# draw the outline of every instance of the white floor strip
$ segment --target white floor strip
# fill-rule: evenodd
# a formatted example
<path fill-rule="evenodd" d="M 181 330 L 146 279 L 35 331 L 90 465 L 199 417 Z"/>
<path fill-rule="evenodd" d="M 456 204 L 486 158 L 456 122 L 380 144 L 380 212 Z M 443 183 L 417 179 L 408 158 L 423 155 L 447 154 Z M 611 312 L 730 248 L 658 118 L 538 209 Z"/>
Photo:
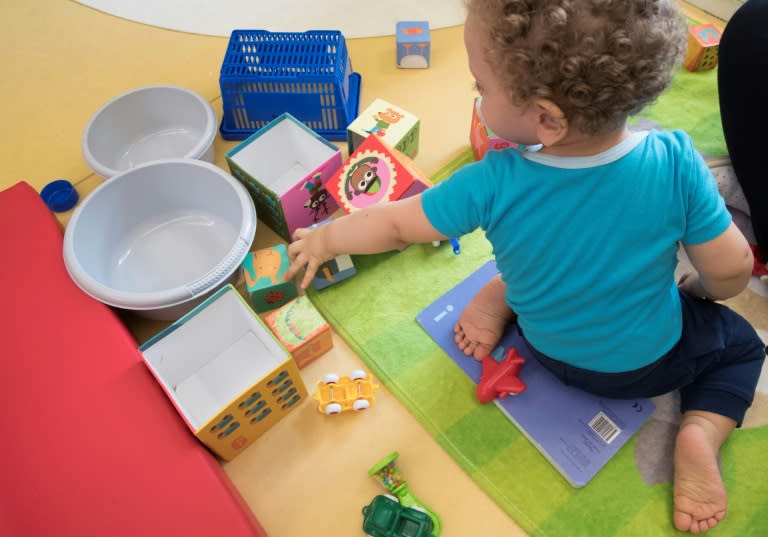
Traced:
<path fill-rule="evenodd" d="M 338 30 L 347 38 L 393 35 L 397 21 L 428 21 L 431 29 L 463 24 L 465 13 L 462 0 L 385 0 L 221 0 L 214 2 L 210 0 L 136 0 L 129 2 L 122 0 L 77 0 L 82 4 L 119 17 L 149 25 L 175 30 L 206 35 L 229 36 L 234 29 L 261 29 L 273 31 Z"/>

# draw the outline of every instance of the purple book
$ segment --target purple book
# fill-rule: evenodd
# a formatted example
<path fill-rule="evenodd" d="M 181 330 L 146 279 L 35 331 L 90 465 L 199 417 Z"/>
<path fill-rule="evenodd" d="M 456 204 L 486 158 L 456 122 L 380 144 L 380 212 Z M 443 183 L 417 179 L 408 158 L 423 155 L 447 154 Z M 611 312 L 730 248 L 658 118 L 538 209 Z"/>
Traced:
<path fill-rule="evenodd" d="M 654 411 L 654 404 L 648 399 L 619 400 L 600 397 L 565 385 L 534 359 L 515 326 L 510 326 L 492 355 L 499 362 L 511 346 L 526 360 L 519 377 L 528 386 L 522 394 L 495 399 L 495 403 L 565 478 L 573 487 L 581 487 L 587 484 L 594 476 L 644 423 Z M 494 262 L 490 261 L 484 265 L 417 315 L 417 321 L 444 351 L 477 384 L 482 370 L 480 362 L 463 354 L 453 342 L 453 327 L 465 306 L 482 286 L 498 272 Z"/>

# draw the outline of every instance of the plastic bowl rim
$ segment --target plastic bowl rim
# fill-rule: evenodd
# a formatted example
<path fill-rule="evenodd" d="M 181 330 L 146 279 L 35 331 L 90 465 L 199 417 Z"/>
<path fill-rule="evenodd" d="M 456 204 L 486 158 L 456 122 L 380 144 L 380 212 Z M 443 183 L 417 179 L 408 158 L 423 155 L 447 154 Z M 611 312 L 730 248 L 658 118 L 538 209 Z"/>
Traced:
<path fill-rule="evenodd" d="M 63 254 L 66 268 L 71 278 L 82 291 L 99 301 L 117 308 L 142 311 L 162 309 L 179 305 L 205 295 L 228 280 L 241 264 L 255 236 L 257 221 L 256 211 L 249 193 L 239 181 L 217 166 L 197 159 L 182 158 L 159 160 L 144 164 L 120 173 L 93 190 L 74 211 L 69 221 L 64 234 Z M 240 203 L 241 213 L 244 217 L 237 239 L 224 257 L 195 282 L 201 280 L 211 274 L 225 269 L 224 275 L 196 293 L 190 292 L 189 287 L 194 281 L 164 290 L 147 292 L 129 292 L 117 290 L 101 283 L 92 277 L 80 264 L 74 252 L 74 238 L 81 213 L 88 209 L 91 200 L 96 198 L 101 190 L 112 187 L 117 183 L 146 168 L 157 167 L 168 164 L 197 166 L 205 168 L 221 176 L 234 190 Z M 232 267 L 226 266 L 228 260 Z"/>
<path fill-rule="evenodd" d="M 84 158 L 92 169 L 100 175 L 108 179 L 129 170 L 118 170 L 110 168 L 96 159 L 90 150 L 88 140 L 89 134 L 93 125 L 99 116 L 105 112 L 109 107 L 118 101 L 131 95 L 155 89 L 169 89 L 182 92 L 191 96 L 201 105 L 206 115 L 206 122 L 204 134 L 200 141 L 185 155 L 177 158 L 197 158 L 202 157 L 213 143 L 217 130 L 217 120 L 211 104 L 195 92 L 182 86 L 165 84 L 141 86 L 124 92 L 110 99 L 91 115 L 81 137 L 81 145 Z"/>

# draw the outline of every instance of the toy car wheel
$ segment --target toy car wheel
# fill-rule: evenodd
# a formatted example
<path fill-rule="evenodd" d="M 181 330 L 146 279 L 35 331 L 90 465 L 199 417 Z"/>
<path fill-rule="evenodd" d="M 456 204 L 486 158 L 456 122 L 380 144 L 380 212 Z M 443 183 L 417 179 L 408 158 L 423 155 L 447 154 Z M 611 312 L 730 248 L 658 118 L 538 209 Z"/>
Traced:
<path fill-rule="evenodd" d="M 355 370 L 350 373 L 350 376 L 351 380 L 361 380 L 366 378 L 367 377 L 367 373 L 365 371 L 361 370 Z"/>
<path fill-rule="evenodd" d="M 339 381 L 339 376 L 335 374 L 331 373 L 332 374 L 326 374 L 323 378 L 323 382 L 326 384 L 338 383 Z"/>
<path fill-rule="evenodd" d="M 363 399 L 358 399 L 353 402 L 353 409 L 356 411 L 361 411 L 369 408 L 371 403 L 367 400 Z"/>
<path fill-rule="evenodd" d="M 342 408 L 340 404 L 336 403 L 329 403 L 325 408 L 324 410 L 326 415 L 333 415 L 338 414 L 342 412 Z"/>

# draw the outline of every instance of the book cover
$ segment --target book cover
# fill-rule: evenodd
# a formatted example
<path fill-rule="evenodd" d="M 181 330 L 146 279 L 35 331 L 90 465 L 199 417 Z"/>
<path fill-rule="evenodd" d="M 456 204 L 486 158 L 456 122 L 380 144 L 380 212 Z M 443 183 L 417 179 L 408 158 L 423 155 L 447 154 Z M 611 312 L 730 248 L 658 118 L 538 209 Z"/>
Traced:
<path fill-rule="evenodd" d="M 511 325 L 492 354 L 498 362 L 511 346 L 526 360 L 519 377 L 528 387 L 519 395 L 495 399 L 495 404 L 553 465 L 573 487 L 581 487 L 587 484 L 596 474 L 645 422 L 655 409 L 653 402 L 648 399 L 621 400 L 605 398 L 565 385 L 534 359 L 516 327 Z M 444 351 L 477 384 L 482 371 L 481 363 L 458 349 L 453 338 L 453 328 L 465 306 L 482 286 L 497 273 L 495 262 L 489 261 L 418 314 L 417 321 Z"/>

